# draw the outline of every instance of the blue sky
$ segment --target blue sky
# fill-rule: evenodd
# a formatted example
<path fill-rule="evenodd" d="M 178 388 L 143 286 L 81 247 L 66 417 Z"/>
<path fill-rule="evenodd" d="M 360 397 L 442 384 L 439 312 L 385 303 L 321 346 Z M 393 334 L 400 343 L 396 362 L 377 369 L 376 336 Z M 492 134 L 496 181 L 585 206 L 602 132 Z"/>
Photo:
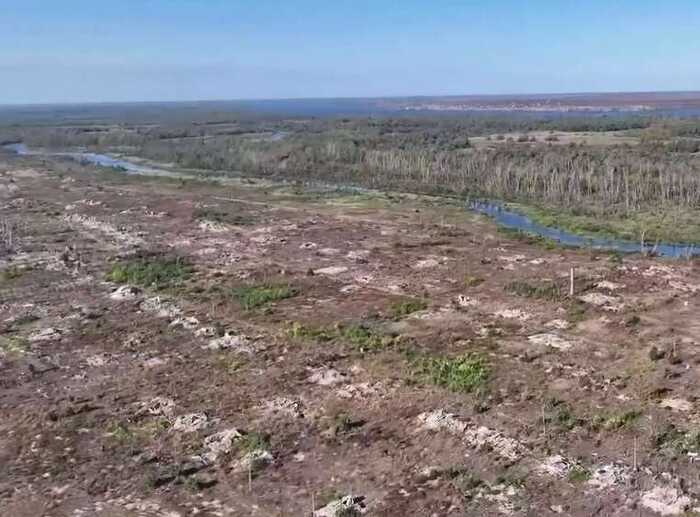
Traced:
<path fill-rule="evenodd" d="M 603 91 L 700 90 L 700 3 L 696 0 L 423 0 L 0 0 L 0 104 L 101 101 L 380 96 Z"/>

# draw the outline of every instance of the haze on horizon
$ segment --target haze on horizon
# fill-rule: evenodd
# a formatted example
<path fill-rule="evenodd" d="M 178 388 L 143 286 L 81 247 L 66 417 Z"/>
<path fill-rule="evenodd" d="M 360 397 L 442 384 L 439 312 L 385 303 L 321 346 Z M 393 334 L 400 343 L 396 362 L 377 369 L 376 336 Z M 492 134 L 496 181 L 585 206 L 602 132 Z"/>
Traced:
<path fill-rule="evenodd" d="M 434 2 L 373 0 L 331 2 L 311 0 L 293 2 L 257 1 L 130 0 L 110 1 L 66 0 L 60 3 L 37 0 L 0 0 L 0 104 L 338 97 L 367 97 L 567 92 L 672 91 L 697 90 L 700 85 L 700 37 L 700 4 L 691 0 L 674 0 L 662 3 L 645 0 L 602 1 L 542 0 L 536 3 L 513 0 L 460 2 L 440 0 Z"/>

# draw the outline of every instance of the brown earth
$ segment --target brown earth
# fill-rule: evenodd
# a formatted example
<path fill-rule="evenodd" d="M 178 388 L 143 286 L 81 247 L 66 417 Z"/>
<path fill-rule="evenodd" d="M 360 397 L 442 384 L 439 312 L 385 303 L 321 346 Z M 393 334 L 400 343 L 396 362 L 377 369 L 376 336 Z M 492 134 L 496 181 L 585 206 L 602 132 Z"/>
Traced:
<path fill-rule="evenodd" d="M 500 234 L 491 222 L 436 200 L 396 195 L 345 195 L 292 189 L 255 181 L 212 184 L 121 176 L 71 164 L 0 156 L 0 218 L 5 244 L 0 268 L 0 516 L 36 516 L 335 515 L 680 515 L 700 505 L 698 404 L 700 370 L 699 273 L 695 263 L 636 257 L 615 260 L 601 252 L 553 249 Z M 155 287 L 126 289 L 106 280 L 106 274 L 119 260 L 159 256 L 180 257 L 195 268 L 189 279 L 156 293 Z M 452 358 L 467 353 L 486 361 L 488 374 L 470 393 L 435 384 L 415 366 L 427 357 Z M 232 294 L 237 287 L 269 284 L 291 286 L 293 296 L 246 310 Z M 427 305 L 411 315 L 393 313 L 396 303 L 421 300 Z M 570 268 L 576 270 L 575 295 L 569 297 Z M 365 328 L 358 338 L 345 329 Z M 546 297 L 531 288 L 548 286 Z"/>

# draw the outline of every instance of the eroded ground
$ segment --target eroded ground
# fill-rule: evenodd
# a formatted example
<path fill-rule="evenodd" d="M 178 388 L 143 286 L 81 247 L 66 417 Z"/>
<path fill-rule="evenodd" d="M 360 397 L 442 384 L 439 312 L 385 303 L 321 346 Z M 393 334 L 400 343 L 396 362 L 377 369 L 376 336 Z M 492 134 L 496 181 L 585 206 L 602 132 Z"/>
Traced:
<path fill-rule="evenodd" d="M 491 222 L 427 199 L 295 191 L 254 182 L 222 185 L 122 177 L 62 162 L 43 162 L 7 156 L 0 158 L 3 235 L 0 286 L 0 515 L 29 516 L 343 515 L 680 515 L 700 506 L 698 407 L 700 368 L 700 325 L 697 318 L 700 274 L 695 264 L 563 250 L 499 233 Z M 570 268 L 575 267 L 575 294 L 569 295 Z"/>

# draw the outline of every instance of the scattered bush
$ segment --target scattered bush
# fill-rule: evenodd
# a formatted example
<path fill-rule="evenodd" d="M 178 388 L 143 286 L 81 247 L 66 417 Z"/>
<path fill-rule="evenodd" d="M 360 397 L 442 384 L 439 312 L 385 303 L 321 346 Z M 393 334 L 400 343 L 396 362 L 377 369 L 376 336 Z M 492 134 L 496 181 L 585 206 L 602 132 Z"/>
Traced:
<path fill-rule="evenodd" d="M 264 285 L 240 287 L 233 290 L 232 294 L 239 302 L 245 310 L 249 310 L 267 305 L 274 302 L 290 298 L 298 294 L 299 290 L 288 285 L 280 285 L 266 284 Z"/>
<path fill-rule="evenodd" d="M 180 258 L 151 258 L 123 262 L 113 265 L 107 274 L 107 279 L 115 283 L 136 285 L 158 289 L 173 287 L 181 284 L 191 276 L 193 269 L 187 262 Z"/>
<path fill-rule="evenodd" d="M 391 314 L 393 319 L 397 320 L 416 312 L 424 310 L 429 306 L 426 301 L 418 299 L 407 299 L 393 304 L 390 309 Z"/>
<path fill-rule="evenodd" d="M 447 388 L 452 391 L 467 393 L 484 389 L 490 375 L 490 368 L 483 356 L 473 353 L 468 353 L 454 358 L 430 357 L 419 360 L 416 366 L 417 373 L 436 385 Z"/>
<path fill-rule="evenodd" d="M 546 282 L 540 285 L 533 285 L 525 281 L 518 280 L 511 282 L 505 286 L 505 291 L 520 296 L 530 298 L 551 300 L 552 301 L 559 300 L 561 297 L 561 293 L 559 287 L 555 282 L 551 281 Z"/>

